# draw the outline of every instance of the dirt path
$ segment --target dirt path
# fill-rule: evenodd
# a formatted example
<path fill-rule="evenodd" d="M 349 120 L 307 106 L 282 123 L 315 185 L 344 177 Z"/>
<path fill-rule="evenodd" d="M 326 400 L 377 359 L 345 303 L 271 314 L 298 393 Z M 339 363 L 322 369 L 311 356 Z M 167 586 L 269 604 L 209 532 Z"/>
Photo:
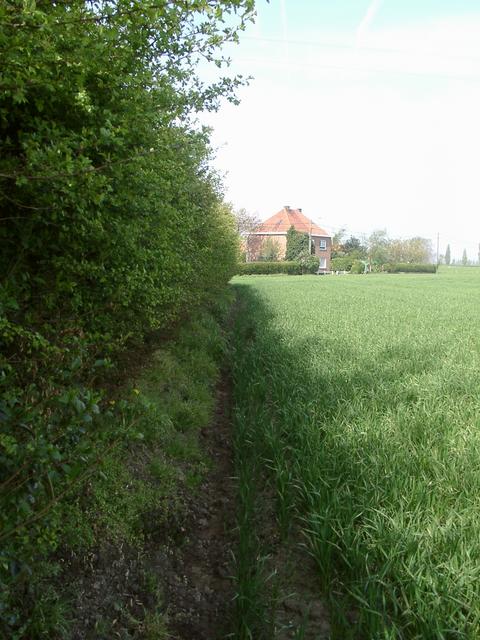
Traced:
<path fill-rule="evenodd" d="M 84 552 L 65 551 L 60 561 L 64 567 L 62 580 L 67 583 L 75 616 L 70 636 L 72 640 L 156 639 L 183 640 L 222 640 L 231 629 L 231 611 L 233 599 L 233 584 L 230 567 L 234 545 L 236 487 L 233 478 L 233 465 L 231 445 L 230 396 L 228 375 L 218 386 L 216 410 L 211 424 L 199 433 L 200 444 L 211 467 L 195 491 L 185 486 L 177 497 L 182 506 L 178 520 L 153 531 L 141 548 L 109 542 Z M 155 513 L 148 517 L 155 524 Z"/>
<path fill-rule="evenodd" d="M 223 640 L 233 629 L 234 589 L 232 560 L 237 542 L 235 531 L 237 487 L 234 477 L 231 411 L 231 389 L 228 375 L 224 375 L 216 390 L 217 403 L 214 418 L 199 434 L 200 444 L 211 467 L 195 491 L 183 486 L 179 495 L 182 506 L 180 519 L 154 532 L 141 550 L 111 543 L 82 556 L 71 555 L 68 559 L 68 573 L 74 576 L 73 589 L 77 617 L 71 640 L 96 640 L 153 638 L 175 640 Z M 279 640 L 302 638 L 306 640 L 326 640 L 331 637 L 331 625 L 327 604 L 319 593 L 316 566 L 304 546 L 304 539 L 295 535 L 282 542 L 279 537 L 275 511 L 275 497 L 265 478 L 264 491 L 259 491 L 257 512 L 261 515 L 256 525 L 267 560 L 265 571 L 274 578 L 268 581 L 267 589 L 271 610 L 265 614 L 273 620 L 271 635 Z M 156 610 L 160 615 L 160 626 L 151 627 L 155 617 Z M 149 586 L 148 576 L 153 577 L 154 589 Z"/>
<path fill-rule="evenodd" d="M 223 638 L 228 633 L 233 596 L 233 587 L 230 568 L 234 543 L 233 531 L 235 524 L 235 486 L 233 478 L 232 442 L 230 416 L 230 392 L 228 379 L 224 378 L 217 390 L 217 406 L 214 420 L 210 426 L 202 430 L 201 437 L 203 447 L 212 463 L 212 468 L 200 486 L 197 496 L 189 499 L 184 542 L 158 570 L 165 573 L 165 595 L 170 631 L 177 640 L 212 640 Z"/>

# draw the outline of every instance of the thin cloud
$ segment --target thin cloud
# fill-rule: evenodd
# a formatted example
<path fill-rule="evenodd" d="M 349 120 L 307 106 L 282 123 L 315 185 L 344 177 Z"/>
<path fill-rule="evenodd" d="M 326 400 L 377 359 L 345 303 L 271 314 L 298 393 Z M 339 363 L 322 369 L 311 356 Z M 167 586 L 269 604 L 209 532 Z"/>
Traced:
<path fill-rule="evenodd" d="M 285 0 L 280 0 L 280 12 L 282 28 L 282 35 L 284 56 L 285 60 L 289 61 L 290 57 L 289 45 L 288 40 L 288 22 L 287 15 L 286 4 Z"/>
<path fill-rule="evenodd" d="M 368 8 L 364 17 L 360 23 L 357 29 L 357 47 L 361 44 L 362 39 L 368 31 L 371 24 L 378 13 L 383 3 L 383 0 L 372 0 Z"/>

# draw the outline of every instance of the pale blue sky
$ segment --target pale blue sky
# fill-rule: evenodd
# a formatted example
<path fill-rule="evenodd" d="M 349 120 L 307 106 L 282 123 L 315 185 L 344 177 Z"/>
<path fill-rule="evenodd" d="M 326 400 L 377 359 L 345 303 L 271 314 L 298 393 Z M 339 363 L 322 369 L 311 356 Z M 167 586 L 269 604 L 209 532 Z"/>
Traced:
<path fill-rule="evenodd" d="M 345 226 L 353 233 L 369 233 L 375 228 L 386 228 L 391 236 L 422 235 L 434 239 L 439 231 L 442 251 L 449 242 L 457 258 L 466 246 L 470 257 L 477 257 L 480 229 L 480 2 L 471 0 L 274 0 L 257 2 L 258 19 L 241 38 L 240 45 L 229 49 L 235 71 L 255 76 L 249 87 L 242 90 L 240 107 L 225 105 L 219 113 L 204 118 L 214 129 L 214 143 L 218 148 L 216 166 L 226 175 L 227 197 L 237 207 L 244 207 L 265 219 L 286 204 L 302 207 L 311 218 L 332 231 Z"/>

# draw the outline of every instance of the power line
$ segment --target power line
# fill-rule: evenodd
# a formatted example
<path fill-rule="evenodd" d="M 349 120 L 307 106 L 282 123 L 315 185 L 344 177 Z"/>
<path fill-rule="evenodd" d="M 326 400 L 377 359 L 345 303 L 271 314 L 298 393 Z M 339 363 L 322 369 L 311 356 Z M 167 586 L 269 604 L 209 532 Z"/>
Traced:
<path fill-rule="evenodd" d="M 272 65 L 280 65 L 284 68 L 289 66 L 295 69 L 330 70 L 355 72 L 364 73 L 374 73 L 416 77 L 421 78 L 429 77 L 439 79 L 472 81 L 476 82 L 480 81 L 480 74 L 474 75 L 437 72 L 428 71 L 424 72 L 418 71 L 408 71 L 397 69 L 388 69 L 360 67 L 341 65 L 313 64 L 306 62 L 298 63 L 290 61 L 270 58 L 236 58 L 236 62 L 241 62 L 249 64 Z"/>
<path fill-rule="evenodd" d="M 418 54 L 425 56 L 436 58 L 441 58 L 449 60 L 465 60 L 480 63 L 480 57 L 460 55 L 438 54 L 437 52 L 421 51 L 410 51 L 403 49 L 359 46 L 342 43 L 334 43 L 326 41 L 314 40 L 294 40 L 278 38 L 273 38 L 254 36 L 240 36 L 241 41 L 245 40 L 274 43 L 279 44 L 286 44 L 310 46 L 314 46 L 323 48 L 340 49 L 353 51 L 357 52 L 388 53 L 409 55 Z"/>

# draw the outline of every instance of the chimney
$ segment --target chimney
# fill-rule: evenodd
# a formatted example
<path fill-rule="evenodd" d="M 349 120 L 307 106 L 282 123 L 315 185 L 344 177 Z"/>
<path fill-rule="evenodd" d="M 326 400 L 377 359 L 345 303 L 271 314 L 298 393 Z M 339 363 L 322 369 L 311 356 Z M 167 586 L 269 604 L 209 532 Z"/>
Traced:
<path fill-rule="evenodd" d="M 298 210 L 301 214 L 302 212 L 302 208 L 298 208 Z"/>
<path fill-rule="evenodd" d="M 290 211 L 290 205 L 284 205 L 284 209 L 288 211 Z"/>

